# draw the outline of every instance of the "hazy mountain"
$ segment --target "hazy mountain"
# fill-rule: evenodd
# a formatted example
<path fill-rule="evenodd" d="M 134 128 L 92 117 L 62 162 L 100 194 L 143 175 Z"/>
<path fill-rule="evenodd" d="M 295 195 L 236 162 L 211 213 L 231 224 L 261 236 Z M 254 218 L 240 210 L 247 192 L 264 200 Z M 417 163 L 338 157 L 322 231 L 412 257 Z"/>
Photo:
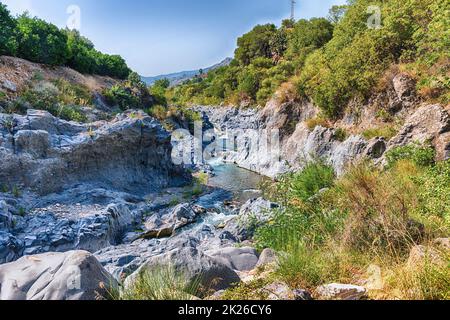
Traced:
<path fill-rule="evenodd" d="M 148 85 L 152 85 L 157 80 L 166 78 L 170 80 L 171 86 L 177 85 L 187 80 L 189 80 L 200 74 L 200 68 L 199 70 L 185 71 L 180 72 L 176 73 L 161 75 L 151 77 L 147 77 L 141 76 L 142 80 Z M 220 67 L 229 65 L 233 58 L 226 58 L 221 62 L 210 67 L 203 69 L 204 73 L 207 73 Z"/>

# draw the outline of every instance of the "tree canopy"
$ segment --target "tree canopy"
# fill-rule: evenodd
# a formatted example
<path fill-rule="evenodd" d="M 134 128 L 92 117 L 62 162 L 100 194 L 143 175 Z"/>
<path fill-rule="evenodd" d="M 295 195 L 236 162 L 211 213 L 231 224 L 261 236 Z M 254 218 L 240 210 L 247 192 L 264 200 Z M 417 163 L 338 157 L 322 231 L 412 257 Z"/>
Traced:
<path fill-rule="evenodd" d="M 36 17 L 32 17 L 27 13 L 22 14 L 16 18 L 11 16 L 5 5 L 0 4 L 0 54 L 20 57 L 34 62 L 57 66 L 68 66 L 82 73 L 109 76 L 121 79 L 126 79 L 131 72 L 123 58 L 118 55 L 110 55 L 102 53 L 96 50 L 93 43 L 88 39 L 84 37 L 76 30 L 60 29 L 54 25 Z"/>

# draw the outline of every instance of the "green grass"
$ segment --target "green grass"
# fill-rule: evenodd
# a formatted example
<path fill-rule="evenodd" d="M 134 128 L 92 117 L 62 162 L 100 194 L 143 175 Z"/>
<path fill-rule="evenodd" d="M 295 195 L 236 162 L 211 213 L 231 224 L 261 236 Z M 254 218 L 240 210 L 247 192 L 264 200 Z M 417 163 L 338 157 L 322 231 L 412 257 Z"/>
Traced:
<path fill-rule="evenodd" d="M 167 266 L 156 266 L 149 270 L 141 272 L 133 282 L 131 286 L 117 290 L 111 293 L 111 299 L 116 300 L 142 300 L 146 301 L 155 300 L 193 300 L 200 291 L 199 281 L 189 281 L 185 273 L 176 271 L 174 267 L 166 265 Z"/>
<path fill-rule="evenodd" d="M 346 283 L 359 283 L 369 278 L 367 268 L 373 264 L 382 270 L 383 289 L 370 291 L 371 296 L 376 299 L 449 299 L 448 255 L 443 257 L 447 268 L 434 264 L 423 265 L 412 268 L 407 262 L 411 248 L 417 244 L 434 246 L 432 240 L 438 238 L 448 238 L 450 234 L 450 161 L 434 164 L 432 153 L 426 148 L 422 149 L 412 145 L 396 151 L 390 156 L 390 166 L 385 169 L 379 169 L 367 163 L 360 164 L 352 168 L 343 176 L 329 183 L 328 175 L 312 174 L 317 168 L 317 164 L 309 168 L 310 172 L 287 175 L 268 190 L 272 200 L 284 204 L 282 209 L 273 212 L 273 218 L 268 224 L 258 228 L 254 239 L 259 249 L 272 248 L 281 253 L 279 265 L 275 273 L 278 278 L 291 286 L 313 290 L 320 285 L 333 282 Z M 310 193 L 322 186 L 324 181 L 329 185 L 329 189 L 311 201 Z M 314 177 L 318 177 L 320 183 L 314 182 Z"/>
<path fill-rule="evenodd" d="M 386 125 L 381 127 L 368 129 L 363 132 L 362 134 L 365 139 L 369 140 L 373 138 L 382 137 L 386 139 L 386 140 L 390 140 L 392 138 L 397 135 L 398 132 L 396 128 L 392 125 Z"/>

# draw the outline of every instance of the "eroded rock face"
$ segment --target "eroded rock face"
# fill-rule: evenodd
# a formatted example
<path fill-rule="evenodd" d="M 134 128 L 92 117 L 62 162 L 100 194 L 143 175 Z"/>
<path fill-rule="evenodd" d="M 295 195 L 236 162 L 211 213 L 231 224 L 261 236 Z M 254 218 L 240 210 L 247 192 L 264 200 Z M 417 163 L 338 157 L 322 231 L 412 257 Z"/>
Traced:
<path fill-rule="evenodd" d="M 389 143 L 389 147 L 401 146 L 416 142 L 419 143 L 423 143 L 432 142 L 436 147 L 442 161 L 448 158 L 448 154 L 450 143 L 450 138 L 449 134 L 450 130 L 450 117 L 449 112 L 439 105 L 425 105 L 416 110 L 412 116 L 408 118 L 405 124 L 397 136 L 392 139 Z"/>
<path fill-rule="evenodd" d="M 215 126 L 216 130 L 226 134 L 229 142 L 236 147 L 223 153 L 221 142 L 216 145 L 216 151 L 225 161 L 235 163 L 242 167 L 273 178 L 289 171 L 301 170 L 308 161 L 319 158 L 324 159 L 333 167 L 338 175 L 342 174 L 349 165 L 365 157 L 380 158 L 386 149 L 386 141 L 380 138 L 369 141 L 358 135 L 349 136 L 345 141 L 340 142 L 335 129 L 318 126 L 312 129 L 308 128 L 304 121 L 313 117 L 319 112 L 310 102 L 291 102 L 279 105 L 275 100 L 270 100 L 262 110 L 250 109 L 237 109 L 228 107 L 198 108 L 209 122 Z"/>
<path fill-rule="evenodd" d="M 33 190 L 42 195 L 60 191 L 65 187 L 78 183 L 94 183 L 100 186 L 128 192 L 139 193 L 139 190 L 155 191 L 181 180 L 183 176 L 182 171 L 172 164 L 170 136 L 157 121 L 140 112 L 119 115 L 111 122 L 99 122 L 88 124 L 79 124 L 61 120 L 44 111 L 29 110 L 26 116 L 0 114 L 0 180 L 7 185 L 19 185 Z"/>
<path fill-rule="evenodd" d="M 0 300 L 94 300 L 107 297 L 112 287 L 118 286 L 116 282 L 92 255 L 87 252 L 81 251 L 71 251 L 64 253 L 49 253 L 33 256 L 26 256 L 12 263 L 0 265 Z"/>
<path fill-rule="evenodd" d="M 157 121 L 141 112 L 130 112 L 119 115 L 111 122 L 98 122 L 87 124 L 80 124 L 61 120 L 43 111 L 29 110 L 26 116 L 0 114 L 0 179 L 2 188 L 13 192 L 0 193 L 0 263 L 10 262 L 22 256 L 47 252 L 62 252 L 70 250 L 84 250 L 92 252 L 120 243 L 124 234 L 141 223 L 144 212 L 152 211 L 145 201 L 143 195 L 159 191 L 164 187 L 185 183 L 188 179 L 183 170 L 172 163 L 170 136 Z"/>

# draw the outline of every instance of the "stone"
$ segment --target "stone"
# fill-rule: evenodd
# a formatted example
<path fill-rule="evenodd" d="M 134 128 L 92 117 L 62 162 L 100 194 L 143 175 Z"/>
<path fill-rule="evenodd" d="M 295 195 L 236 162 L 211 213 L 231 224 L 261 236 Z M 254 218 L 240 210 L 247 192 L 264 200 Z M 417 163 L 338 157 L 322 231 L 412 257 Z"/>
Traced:
<path fill-rule="evenodd" d="M 14 136 L 15 142 L 19 152 L 24 152 L 28 153 L 37 158 L 45 158 L 50 147 L 49 135 L 47 131 L 41 130 L 19 130 Z"/>
<path fill-rule="evenodd" d="M 439 250 L 435 249 L 435 248 L 422 245 L 419 245 L 412 247 L 407 263 L 411 267 L 417 267 L 422 265 L 426 263 L 439 264 L 445 264 L 445 259 L 443 259 L 442 254 Z"/>
<path fill-rule="evenodd" d="M 258 257 L 257 253 L 255 249 L 250 247 L 237 248 L 233 247 L 223 248 L 211 250 L 204 252 L 208 255 L 221 261 L 229 267 L 234 270 L 239 271 L 248 271 L 253 270 L 258 262 Z"/>
<path fill-rule="evenodd" d="M 140 273 L 155 267 L 163 265 L 170 265 L 180 272 L 184 273 L 190 282 L 199 282 L 207 297 L 207 293 L 227 289 L 239 283 L 240 279 L 236 272 L 219 260 L 209 256 L 194 248 L 190 247 L 180 249 L 176 249 L 161 255 L 154 256 L 149 259 L 136 271 L 125 280 L 125 287 L 132 286 L 134 281 Z"/>
<path fill-rule="evenodd" d="M 285 300 L 283 301 L 291 300 L 295 300 L 295 295 L 292 289 L 286 284 L 282 282 L 275 282 L 265 286 L 265 287 L 260 290 L 260 291 L 263 295 L 267 295 L 267 299 L 275 301 L 280 300 Z"/>
<path fill-rule="evenodd" d="M 118 115 L 110 122 L 105 121 L 83 124 L 61 120 L 46 112 L 28 109 L 26 116 L 12 115 L 12 128 L 5 124 L 2 118 L 11 116 L 0 114 L 0 135 L 8 140 L 12 138 L 11 132 L 15 132 L 14 138 L 17 142 L 17 148 L 12 144 L 2 144 L 0 151 L 0 181 L 9 185 L 21 185 L 43 195 L 59 192 L 74 185 L 82 183 L 90 183 L 106 189 L 114 189 L 118 191 L 139 194 L 145 189 L 147 193 L 160 191 L 164 187 L 181 185 L 189 180 L 186 172 L 171 161 L 171 137 L 158 121 L 139 111 L 135 111 L 139 116 L 130 116 L 131 111 Z"/>
<path fill-rule="evenodd" d="M 2 84 L 2 87 L 14 93 L 17 92 L 17 85 L 11 81 L 8 80 L 4 80 Z"/>
<path fill-rule="evenodd" d="M 256 228 L 269 221 L 273 215 L 273 210 L 279 208 L 279 205 L 266 200 L 262 198 L 255 199 L 251 199 L 244 204 L 241 208 L 238 217 L 231 220 L 225 225 L 225 230 L 231 233 L 241 241 L 247 240 L 253 237 Z"/>
<path fill-rule="evenodd" d="M 7 231 L 8 230 L 12 227 L 13 223 L 13 218 L 11 213 L 10 212 L 9 207 L 6 203 L 5 201 L 0 201 L 0 231 L 5 230 Z"/>
<path fill-rule="evenodd" d="M 342 284 L 332 283 L 334 284 L 329 284 L 321 286 L 316 289 L 316 292 L 319 298 L 325 300 L 361 300 L 367 297 L 367 291 L 364 287 L 346 284 Z"/>
<path fill-rule="evenodd" d="M 0 300 L 93 300 L 105 298 L 111 290 L 117 286 L 116 282 L 92 255 L 87 252 L 81 251 L 71 251 L 64 253 L 48 253 L 39 255 L 23 257 L 17 261 L 0 266 Z"/>
<path fill-rule="evenodd" d="M 450 114 L 440 105 L 437 104 L 433 105 L 425 105 L 416 110 L 413 115 L 408 118 L 399 133 L 389 143 L 389 149 L 398 146 L 403 146 L 412 143 L 426 143 L 430 141 L 435 145 L 436 141 L 439 140 L 442 135 L 448 136 L 447 134 L 450 130 Z M 448 140 L 447 143 L 441 142 L 444 146 L 443 149 L 446 149 L 448 145 Z M 445 152 L 441 150 L 441 154 Z"/>
<path fill-rule="evenodd" d="M 261 253 L 258 261 L 255 267 L 256 268 L 262 268 L 266 267 L 270 265 L 274 265 L 278 264 L 278 258 L 277 253 L 273 250 L 269 248 L 265 248 Z"/>
<path fill-rule="evenodd" d="M 145 232 L 141 235 L 137 236 L 132 242 L 133 242 L 139 239 L 147 239 L 145 240 L 154 239 L 158 239 L 170 237 L 173 235 L 174 231 L 175 230 L 171 227 L 167 227 L 169 228 L 162 228 L 158 230 L 150 230 Z"/>
<path fill-rule="evenodd" d="M 396 93 L 399 100 L 403 100 L 412 96 L 415 94 L 416 83 L 415 80 L 408 75 L 403 73 L 399 73 L 393 78 L 392 82 L 395 92 Z"/>
<path fill-rule="evenodd" d="M 23 253 L 24 247 L 24 243 L 11 234 L 7 232 L 0 230 L 0 264 L 8 263 L 13 261 L 20 257 Z"/>
<path fill-rule="evenodd" d="M 313 300 L 313 298 L 310 292 L 307 291 L 302 289 L 295 289 L 294 291 L 293 289 L 294 300 L 299 301 L 309 301 Z"/>
<path fill-rule="evenodd" d="M 156 214 L 152 216 L 146 221 L 145 226 L 151 235 L 152 230 L 157 232 L 165 230 L 163 233 L 168 234 L 170 230 L 175 231 L 196 221 L 197 217 L 206 212 L 204 208 L 197 206 L 193 206 L 189 203 L 183 203 L 185 204 L 180 204 L 171 209 L 166 212 L 165 210 L 160 214 Z"/>

